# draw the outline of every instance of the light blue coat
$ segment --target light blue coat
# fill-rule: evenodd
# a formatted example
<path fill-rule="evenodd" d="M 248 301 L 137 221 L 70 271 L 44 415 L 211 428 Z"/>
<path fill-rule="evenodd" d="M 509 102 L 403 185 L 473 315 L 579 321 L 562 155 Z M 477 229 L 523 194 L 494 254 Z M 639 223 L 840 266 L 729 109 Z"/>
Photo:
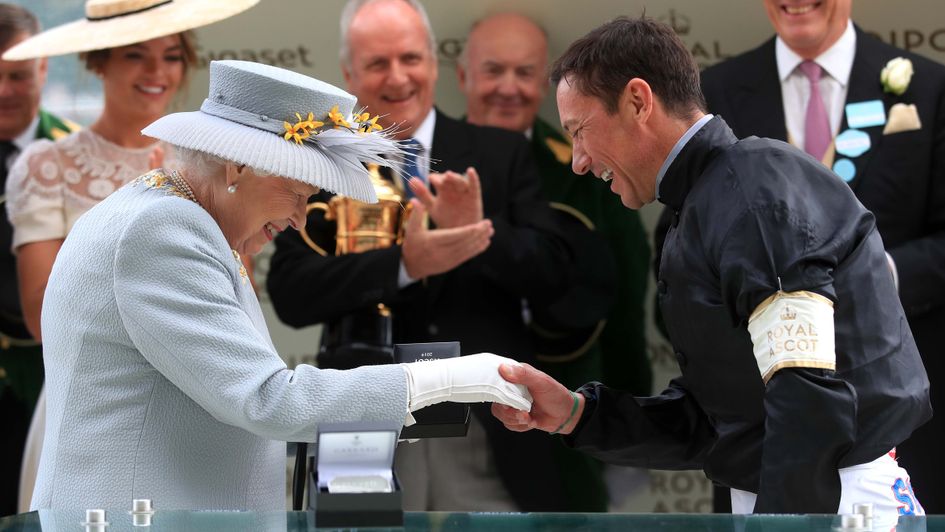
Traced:
<path fill-rule="evenodd" d="M 254 292 L 217 224 L 204 209 L 163 189 L 149 187 L 139 178 L 95 206 L 76 223 L 60 250 L 49 279 L 42 312 L 48 410 L 45 441 L 32 508 L 130 508 L 133 498 L 152 498 L 157 509 L 223 509 L 282 510 L 285 506 L 286 441 L 314 441 L 317 423 L 368 420 L 403 421 L 407 413 L 407 388 L 404 370 L 398 366 L 376 366 L 347 371 L 321 370 L 303 364 L 290 371 L 273 347 Z"/>

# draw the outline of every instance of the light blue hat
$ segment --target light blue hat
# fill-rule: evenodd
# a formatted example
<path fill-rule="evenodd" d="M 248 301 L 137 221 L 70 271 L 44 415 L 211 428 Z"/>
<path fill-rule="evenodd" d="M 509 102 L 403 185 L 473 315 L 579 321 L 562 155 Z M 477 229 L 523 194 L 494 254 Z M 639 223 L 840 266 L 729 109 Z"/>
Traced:
<path fill-rule="evenodd" d="M 364 162 L 390 166 L 385 156 L 400 156 L 403 152 L 389 131 L 376 124 L 377 118 L 355 109 L 356 97 L 336 87 L 292 71 L 253 62 L 228 60 L 212 62 L 210 66 L 210 91 L 199 111 L 170 114 L 159 119 L 142 130 L 143 134 L 174 145 L 214 155 L 226 160 L 306 183 L 365 202 L 374 203 L 377 199 Z"/>

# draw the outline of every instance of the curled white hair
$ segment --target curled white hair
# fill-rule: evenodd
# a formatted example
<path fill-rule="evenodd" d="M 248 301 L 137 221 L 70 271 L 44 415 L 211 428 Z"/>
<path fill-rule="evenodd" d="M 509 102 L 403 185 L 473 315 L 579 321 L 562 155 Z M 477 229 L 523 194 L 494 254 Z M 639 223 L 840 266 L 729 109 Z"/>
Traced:
<path fill-rule="evenodd" d="M 352 21 L 357 13 L 363 6 L 378 0 L 349 0 L 343 8 L 340 18 L 340 36 L 339 57 L 342 65 L 351 65 L 351 52 L 349 44 L 348 35 Z M 420 16 L 426 31 L 429 50 L 435 61 L 436 55 L 436 39 L 429 18 L 425 9 L 421 3 L 417 0 L 402 0 L 414 9 Z"/>
<path fill-rule="evenodd" d="M 164 163 L 164 167 L 171 170 L 182 171 L 186 170 L 189 173 L 194 173 L 205 176 L 213 176 L 225 172 L 225 166 L 227 162 L 233 162 L 212 154 L 187 148 L 175 146 L 170 151 Z M 271 173 L 252 167 L 251 168 L 252 172 L 258 176 L 263 177 L 272 175 Z"/>

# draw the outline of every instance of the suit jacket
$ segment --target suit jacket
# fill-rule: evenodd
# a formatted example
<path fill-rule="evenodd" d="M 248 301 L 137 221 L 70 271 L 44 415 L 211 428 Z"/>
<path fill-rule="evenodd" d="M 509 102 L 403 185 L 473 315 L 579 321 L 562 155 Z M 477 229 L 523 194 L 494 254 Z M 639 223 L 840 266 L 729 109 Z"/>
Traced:
<path fill-rule="evenodd" d="M 276 312 L 285 323 L 296 327 L 337 320 L 345 315 L 384 303 L 393 310 L 394 342 L 461 341 L 463 354 L 488 351 L 535 363 L 522 314 L 521 299 L 548 302 L 567 280 L 568 248 L 558 236 L 546 201 L 540 193 L 539 182 L 526 141 L 520 134 L 462 123 L 437 112 L 430 171 L 463 171 L 472 165 L 480 174 L 485 217 L 492 220 L 495 232 L 488 250 L 455 269 L 399 289 L 398 280 L 401 246 L 334 257 L 335 224 L 312 214 L 307 231 L 328 248 L 329 257 L 311 251 L 294 230 L 278 236 L 267 285 Z M 555 440 L 539 433 L 511 433 L 495 420 L 485 405 L 473 407 L 488 433 L 501 477 L 523 511 L 561 510 L 565 503 L 560 479 L 550 457 Z"/>

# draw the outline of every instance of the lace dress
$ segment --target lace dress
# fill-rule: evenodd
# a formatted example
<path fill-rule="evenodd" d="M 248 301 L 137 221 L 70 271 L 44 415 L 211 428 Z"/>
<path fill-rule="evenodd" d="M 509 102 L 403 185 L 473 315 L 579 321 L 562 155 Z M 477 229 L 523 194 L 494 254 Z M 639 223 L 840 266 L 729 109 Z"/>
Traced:
<path fill-rule="evenodd" d="M 36 140 L 27 147 L 11 168 L 6 187 L 6 200 L 7 214 L 14 229 L 12 250 L 24 244 L 49 240 L 64 239 L 78 218 L 97 203 L 126 183 L 149 170 L 149 158 L 156 145 L 160 145 L 166 155 L 170 155 L 170 146 L 162 142 L 145 148 L 127 148 L 116 145 L 87 128 L 56 141 Z M 45 421 L 45 389 L 39 397 L 25 446 L 20 485 L 19 511 L 27 511 L 35 482 L 44 435 Z"/>
<path fill-rule="evenodd" d="M 17 160 L 10 172 L 6 190 L 8 215 L 14 228 L 13 249 L 27 243 L 65 238 L 79 216 L 127 182 L 148 171 L 149 157 L 156 145 L 142 148 L 127 148 L 116 145 L 87 128 L 57 141 L 39 140 L 32 143 Z M 159 142 L 167 155 L 170 146 Z"/>

